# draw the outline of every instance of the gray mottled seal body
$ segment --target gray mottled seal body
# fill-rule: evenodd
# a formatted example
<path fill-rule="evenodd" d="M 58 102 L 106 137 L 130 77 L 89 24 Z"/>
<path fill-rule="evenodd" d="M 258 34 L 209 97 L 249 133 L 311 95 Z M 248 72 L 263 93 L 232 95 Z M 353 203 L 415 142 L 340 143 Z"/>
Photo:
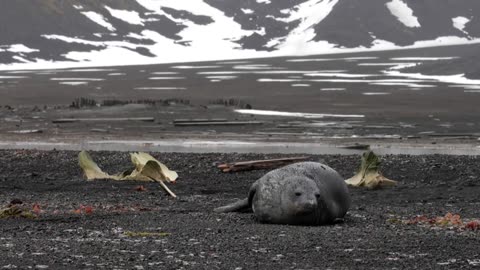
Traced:
<path fill-rule="evenodd" d="M 243 211 L 251 209 L 256 217 L 260 222 L 282 224 L 322 225 L 332 223 L 344 217 L 350 205 L 350 197 L 348 192 L 348 188 L 343 179 L 335 170 L 323 164 L 314 162 L 302 162 L 283 167 L 269 172 L 255 182 L 251 187 L 247 198 L 226 206 L 214 209 L 217 212 L 224 212 Z"/>

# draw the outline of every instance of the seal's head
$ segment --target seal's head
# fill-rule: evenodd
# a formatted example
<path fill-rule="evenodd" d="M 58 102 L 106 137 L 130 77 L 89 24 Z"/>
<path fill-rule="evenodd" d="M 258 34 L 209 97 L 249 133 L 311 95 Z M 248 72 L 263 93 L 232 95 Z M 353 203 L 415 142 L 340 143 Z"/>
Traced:
<path fill-rule="evenodd" d="M 318 187 L 314 180 L 304 177 L 292 177 L 285 181 L 285 186 L 284 193 L 282 197 L 282 203 L 284 208 L 285 214 L 295 216 L 302 216 L 309 215 L 313 213 L 318 209 L 319 205 L 320 192 Z"/>

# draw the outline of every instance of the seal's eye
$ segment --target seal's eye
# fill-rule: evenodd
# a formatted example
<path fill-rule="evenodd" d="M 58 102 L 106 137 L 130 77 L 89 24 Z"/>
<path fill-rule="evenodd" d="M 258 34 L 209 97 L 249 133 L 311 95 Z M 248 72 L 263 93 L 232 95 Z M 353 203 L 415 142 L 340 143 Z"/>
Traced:
<path fill-rule="evenodd" d="M 299 197 L 300 195 L 301 197 L 302 193 L 297 191 L 296 193 L 295 191 L 295 196 Z"/>
<path fill-rule="evenodd" d="M 320 198 L 320 194 L 318 193 L 316 193 L 315 196 L 317 199 Z"/>

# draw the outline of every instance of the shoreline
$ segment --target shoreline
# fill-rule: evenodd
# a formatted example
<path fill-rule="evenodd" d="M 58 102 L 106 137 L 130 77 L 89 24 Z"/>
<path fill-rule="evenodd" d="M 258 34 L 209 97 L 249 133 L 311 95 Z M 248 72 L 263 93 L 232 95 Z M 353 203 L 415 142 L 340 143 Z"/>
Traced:
<path fill-rule="evenodd" d="M 472 143 L 463 143 L 435 144 L 423 142 L 418 143 L 402 142 L 383 142 L 368 140 L 360 141 L 345 140 L 338 142 L 302 142 L 272 141 L 232 139 L 207 139 L 175 139 L 153 140 L 75 140 L 65 140 L 59 139 L 47 141 L 37 140 L 24 141 L 20 140 L 0 141 L 0 149 L 9 150 L 21 150 L 19 149 L 50 151 L 54 150 L 63 151 L 79 151 L 83 150 L 92 151 L 105 151 L 132 152 L 136 151 L 174 153 L 241 153 L 246 154 L 250 153 L 261 154 L 313 154 L 336 155 L 351 155 L 360 154 L 370 149 L 379 155 L 450 155 L 455 156 L 459 155 L 480 156 L 480 147 Z"/>

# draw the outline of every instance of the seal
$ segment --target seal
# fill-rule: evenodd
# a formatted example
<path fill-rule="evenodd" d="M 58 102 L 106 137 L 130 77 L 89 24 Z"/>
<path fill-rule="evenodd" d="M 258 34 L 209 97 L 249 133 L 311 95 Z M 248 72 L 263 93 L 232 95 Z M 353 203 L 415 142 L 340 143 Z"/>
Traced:
<path fill-rule="evenodd" d="M 324 164 L 313 162 L 299 162 L 269 172 L 252 184 L 247 198 L 213 210 L 220 213 L 233 212 L 241 212 L 252 211 L 259 222 L 266 223 L 300 225 L 321 225 L 334 223 L 343 219 L 350 206 L 350 197 L 346 183 L 338 172 Z"/>

